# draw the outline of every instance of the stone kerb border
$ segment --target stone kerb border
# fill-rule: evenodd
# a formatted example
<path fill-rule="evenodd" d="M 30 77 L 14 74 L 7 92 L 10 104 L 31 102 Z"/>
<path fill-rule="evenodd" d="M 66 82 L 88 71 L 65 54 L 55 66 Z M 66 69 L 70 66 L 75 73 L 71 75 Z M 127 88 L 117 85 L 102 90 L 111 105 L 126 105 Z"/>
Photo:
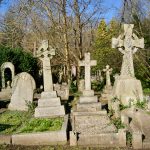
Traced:
<path fill-rule="evenodd" d="M 68 119 L 68 115 L 65 115 L 64 118 L 64 122 L 62 126 L 61 130 L 57 131 L 51 131 L 43 132 L 31 133 L 15 134 L 8 136 L 4 135 L 0 135 L 0 144 L 6 144 L 23 145 L 65 145 L 67 142 L 67 133 Z"/>
<path fill-rule="evenodd" d="M 118 133 L 106 133 L 94 135 L 82 135 L 81 134 L 80 139 L 81 140 L 77 141 L 77 145 L 79 146 L 83 146 L 87 145 L 85 146 L 97 147 L 95 146 L 102 147 L 126 147 L 126 131 L 123 129 L 119 129 Z"/>

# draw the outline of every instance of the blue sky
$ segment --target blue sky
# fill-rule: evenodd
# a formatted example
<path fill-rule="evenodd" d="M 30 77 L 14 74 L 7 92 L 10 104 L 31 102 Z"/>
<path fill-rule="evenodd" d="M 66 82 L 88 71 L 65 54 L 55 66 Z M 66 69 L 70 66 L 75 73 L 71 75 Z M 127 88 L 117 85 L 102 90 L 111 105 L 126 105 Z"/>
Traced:
<path fill-rule="evenodd" d="M 105 14 L 104 18 L 105 18 L 108 23 L 110 19 L 111 20 L 114 16 L 115 17 L 118 10 L 119 9 L 120 9 L 122 1 L 123 0 L 104 0 L 104 4 L 108 9 L 109 7 L 109 10 L 107 14 Z M 11 4 L 14 0 L 3 0 L 2 4 L 0 6 L 0 14 L 4 14 L 7 10 Z"/>
<path fill-rule="evenodd" d="M 121 7 L 122 3 L 122 0 L 104 0 L 104 4 L 108 9 L 109 7 L 108 12 L 105 16 L 104 18 L 105 18 L 107 22 L 116 16 Z"/>

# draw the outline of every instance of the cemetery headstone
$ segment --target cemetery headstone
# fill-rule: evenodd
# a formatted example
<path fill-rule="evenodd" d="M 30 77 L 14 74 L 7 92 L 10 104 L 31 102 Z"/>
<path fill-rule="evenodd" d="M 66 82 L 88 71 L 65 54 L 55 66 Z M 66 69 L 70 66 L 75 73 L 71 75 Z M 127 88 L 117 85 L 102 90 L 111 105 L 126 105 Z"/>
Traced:
<path fill-rule="evenodd" d="M 102 70 L 106 73 L 106 84 L 102 93 L 101 98 L 100 97 L 101 102 L 108 103 L 110 103 L 110 101 L 112 97 L 112 88 L 110 76 L 112 72 L 113 69 L 109 67 L 111 66 L 107 65 L 105 69 Z"/>
<path fill-rule="evenodd" d="M 143 100 L 143 93 L 141 83 L 140 81 L 136 79 L 134 73 L 133 56 L 137 51 L 140 48 L 144 48 L 144 40 L 143 38 L 139 39 L 133 32 L 133 29 L 134 25 L 132 24 L 124 24 L 124 33 L 118 36 L 120 37 L 117 38 L 113 38 L 112 41 L 112 48 L 118 48 L 118 49 L 123 55 L 123 60 L 121 70 L 121 74 L 117 79 L 114 84 L 113 93 L 113 97 L 116 97 L 121 100 L 121 102 L 125 105 L 129 105 L 132 100 L 136 101 L 137 99 L 139 100 Z"/>
<path fill-rule="evenodd" d="M 69 85 L 68 87 L 67 83 L 64 82 L 61 84 L 56 83 L 58 84 L 54 84 L 54 90 L 57 91 L 57 95 L 62 99 L 60 100 L 68 100 L 69 98 Z"/>
<path fill-rule="evenodd" d="M 44 90 L 41 94 L 41 98 L 38 101 L 38 106 L 35 110 L 35 117 L 49 117 L 64 116 L 65 114 L 64 106 L 61 106 L 60 99 L 57 95 L 56 91 L 53 90 L 53 85 L 51 69 L 51 62 L 50 62 L 52 58 L 55 54 L 55 49 L 50 46 L 47 40 L 43 40 L 45 41 L 42 41 L 41 45 L 38 50 L 37 53 L 37 58 L 38 56 L 41 60 L 43 64 L 43 76 Z"/>
<path fill-rule="evenodd" d="M 34 80 L 32 76 L 29 74 L 25 72 L 23 72 L 19 74 L 14 77 L 12 84 L 12 92 L 11 101 L 8 107 L 11 110 L 16 110 L 27 111 L 28 109 L 29 108 L 27 106 L 28 102 L 32 102 L 33 100 L 33 96 L 35 88 L 36 90 L 36 85 Z"/>
<path fill-rule="evenodd" d="M 84 66 L 85 68 L 85 88 L 82 93 L 83 93 L 83 97 L 82 95 L 79 100 L 80 103 L 89 102 L 97 102 L 98 100 L 97 101 L 97 96 L 94 96 L 94 92 L 95 91 L 91 90 L 91 66 L 95 66 L 96 64 L 96 60 L 91 60 L 90 57 L 90 53 L 85 53 L 85 60 L 79 62 L 79 66 Z"/>

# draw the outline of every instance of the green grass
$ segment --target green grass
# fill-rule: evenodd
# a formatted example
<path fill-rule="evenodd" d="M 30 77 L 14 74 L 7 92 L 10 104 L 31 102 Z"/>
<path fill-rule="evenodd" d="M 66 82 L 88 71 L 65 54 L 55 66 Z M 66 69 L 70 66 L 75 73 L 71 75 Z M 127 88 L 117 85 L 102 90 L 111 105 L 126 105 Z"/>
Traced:
<path fill-rule="evenodd" d="M 38 132 L 49 131 L 53 131 L 60 130 L 63 123 L 63 119 L 61 118 L 54 118 L 52 119 L 48 118 L 42 119 L 32 118 L 32 114 L 28 112 L 12 111 L 7 111 L 0 114 L 0 134 L 4 134 L 21 133 L 25 133 Z"/>
<path fill-rule="evenodd" d="M 21 124 L 30 118 L 29 114 L 27 112 L 11 111 L 5 111 L 7 112 L 2 112 L 4 113 L 0 114 L 0 133 L 3 134 L 10 134 L 16 131 L 19 126 L 21 126 Z"/>
<path fill-rule="evenodd" d="M 144 94 L 146 95 L 150 95 L 150 88 L 147 88 L 143 90 Z"/>
<path fill-rule="evenodd" d="M 48 119 L 33 118 L 28 122 L 27 122 L 19 129 L 18 133 L 25 133 L 38 132 L 51 131 L 55 131 L 60 130 L 62 126 L 63 120 L 62 118 L 58 118 Z"/>

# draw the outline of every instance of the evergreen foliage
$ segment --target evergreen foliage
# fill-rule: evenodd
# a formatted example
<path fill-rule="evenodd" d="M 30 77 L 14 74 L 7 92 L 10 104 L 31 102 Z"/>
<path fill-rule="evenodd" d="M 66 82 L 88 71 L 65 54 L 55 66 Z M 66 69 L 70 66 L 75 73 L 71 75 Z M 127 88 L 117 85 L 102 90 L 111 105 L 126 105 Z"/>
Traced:
<path fill-rule="evenodd" d="M 101 19 L 99 26 L 97 30 L 95 44 L 94 42 L 93 48 L 94 50 L 92 52 L 92 57 L 97 60 L 97 67 L 96 65 L 95 70 L 100 69 L 102 70 L 107 64 L 111 66 L 111 67 L 115 69 L 115 73 L 117 71 L 119 72 L 122 60 L 120 52 L 119 53 L 116 49 L 112 49 L 111 46 L 112 37 L 117 37 L 119 33 L 119 24 L 114 20 L 111 21 L 109 25 L 107 25 L 104 19 L 102 21 Z"/>
<path fill-rule="evenodd" d="M 17 74 L 21 72 L 26 72 L 30 73 L 35 79 L 39 68 L 38 65 L 37 59 L 33 57 L 31 53 L 23 51 L 23 50 L 19 48 L 14 49 L 0 45 L 0 67 L 3 63 L 8 62 L 12 62 L 14 64 L 15 68 L 15 73 Z M 8 76 L 7 72 L 5 72 L 6 76 L 6 82 Z"/>

